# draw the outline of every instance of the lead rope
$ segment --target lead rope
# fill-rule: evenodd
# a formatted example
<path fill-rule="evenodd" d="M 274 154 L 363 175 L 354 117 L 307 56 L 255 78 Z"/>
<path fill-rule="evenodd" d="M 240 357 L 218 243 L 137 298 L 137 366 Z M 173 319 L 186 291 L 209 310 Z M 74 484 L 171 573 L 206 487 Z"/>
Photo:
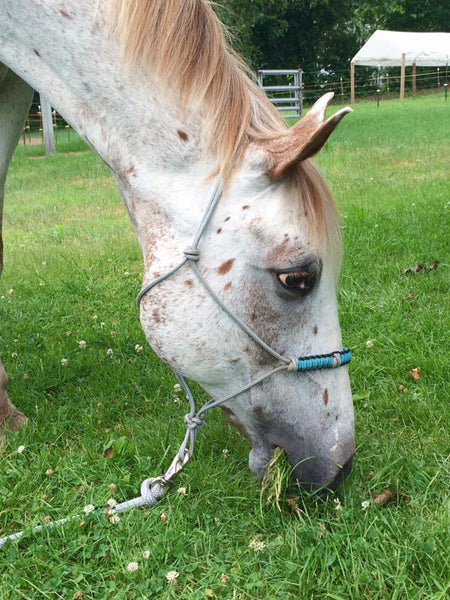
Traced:
<path fill-rule="evenodd" d="M 225 305 L 212 289 L 201 274 L 197 266 L 200 256 L 198 245 L 211 219 L 222 193 L 222 187 L 220 181 L 215 187 L 191 246 L 184 251 L 184 258 L 165 274 L 153 280 L 142 288 L 137 298 L 138 308 L 143 297 L 155 286 L 172 275 L 188 262 L 198 280 L 214 301 L 253 341 L 283 364 L 277 366 L 241 387 L 223 399 L 207 401 L 197 412 L 194 395 L 186 379 L 179 372 L 175 373 L 186 393 L 190 406 L 190 411 L 185 417 L 186 431 L 184 439 L 165 474 L 158 477 L 148 478 L 142 482 L 139 496 L 111 507 L 99 507 L 94 511 L 98 514 L 105 513 L 109 516 L 135 508 L 144 507 L 149 508 L 155 505 L 165 494 L 168 486 L 192 457 L 199 428 L 203 426 L 206 412 L 229 401 L 279 371 L 306 371 L 325 368 L 336 368 L 349 363 L 351 359 L 351 353 L 348 348 L 327 354 L 295 358 L 282 356 L 260 338 L 236 315 Z M 53 528 L 76 519 L 84 518 L 86 514 L 78 514 L 32 527 L 29 531 L 35 533 L 47 528 Z M 0 550 L 8 540 L 17 540 L 25 534 L 25 530 L 0 538 Z"/>

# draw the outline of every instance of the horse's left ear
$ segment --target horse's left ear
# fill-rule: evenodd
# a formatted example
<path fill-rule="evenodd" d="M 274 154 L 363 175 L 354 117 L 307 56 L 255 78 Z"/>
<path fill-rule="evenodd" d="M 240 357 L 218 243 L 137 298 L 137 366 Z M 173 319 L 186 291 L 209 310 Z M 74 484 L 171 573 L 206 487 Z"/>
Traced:
<path fill-rule="evenodd" d="M 353 110 L 348 107 L 340 110 L 325 121 L 325 114 L 327 106 L 334 94 L 330 92 L 321 97 L 311 108 L 307 115 L 299 121 L 283 135 L 277 138 L 263 142 L 263 147 L 269 153 L 271 165 L 268 172 L 271 179 L 280 179 L 296 164 L 316 154 L 323 146 L 330 135 L 344 116 Z"/>

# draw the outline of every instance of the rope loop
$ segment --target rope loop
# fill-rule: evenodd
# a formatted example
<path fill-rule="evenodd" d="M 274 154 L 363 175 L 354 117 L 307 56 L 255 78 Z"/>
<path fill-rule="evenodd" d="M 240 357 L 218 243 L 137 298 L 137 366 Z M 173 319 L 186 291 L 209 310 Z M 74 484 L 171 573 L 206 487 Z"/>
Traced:
<path fill-rule="evenodd" d="M 186 258 L 190 261 L 194 262 L 198 262 L 200 257 L 200 251 L 198 248 L 192 247 L 188 247 L 184 250 L 184 254 Z"/>
<path fill-rule="evenodd" d="M 190 430 L 194 430 L 194 429 L 202 427 L 205 423 L 204 418 L 203 416 L 199 416 L 196 414 L 186 414 L 184 419 L 185 423 Z"/>

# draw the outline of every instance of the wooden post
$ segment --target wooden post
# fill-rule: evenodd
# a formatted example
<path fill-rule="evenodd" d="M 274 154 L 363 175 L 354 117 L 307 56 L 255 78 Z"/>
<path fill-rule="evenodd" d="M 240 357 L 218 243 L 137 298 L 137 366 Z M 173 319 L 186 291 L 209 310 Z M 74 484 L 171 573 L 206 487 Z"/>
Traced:
<path fill-rule="evenodd" d="M 42 117 L 43 135 L 46 153 L 48 155 L 55 154 L 55 146 L 54 133 L 52 113 L 51 106 L 47 99 L 41 96 L 41 109 Z"/>
<path fill-rule="evenodd" d="M 351 64 L 351 100 L 350 98 L 351 103 L 355 103 L 355 66 L 353 62 Z"/>
<path fill-rule="evenodd" d="M 417 91 L 416 72 L 416 63 L 417 62 L 413 61 L 412 66 L 412 79 L 413 95 L 416 96 Z"/>
<path fill-rule="evenodd" d="M 402 53 L 401 58 L 401 67 L 400 88 L 400 99 L 403 100 L 405 95 L 405 66 L 406 60 L 405 53 Z"/>

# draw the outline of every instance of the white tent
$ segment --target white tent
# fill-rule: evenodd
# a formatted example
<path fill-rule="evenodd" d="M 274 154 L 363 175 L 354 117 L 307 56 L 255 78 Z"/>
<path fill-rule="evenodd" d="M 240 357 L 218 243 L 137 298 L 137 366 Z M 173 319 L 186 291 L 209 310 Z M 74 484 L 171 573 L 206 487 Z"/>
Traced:
<path fill-rule="evenodd" d="M 450 33 L 442 33 L 438 32 L 424 33 L 401 32 L 377 30 L 369 39 L 353 58 L 351 62 L 352 100 L 354 102 L 354 69 L 356 65 L 381 67 L 382 66 L 398 66 L 402 67 L 401 87 L 404 91 L 404 70 L 406 66 L 412 65 L 414 75 L 416 66 L 448 66 L 450 59 Z"/>

